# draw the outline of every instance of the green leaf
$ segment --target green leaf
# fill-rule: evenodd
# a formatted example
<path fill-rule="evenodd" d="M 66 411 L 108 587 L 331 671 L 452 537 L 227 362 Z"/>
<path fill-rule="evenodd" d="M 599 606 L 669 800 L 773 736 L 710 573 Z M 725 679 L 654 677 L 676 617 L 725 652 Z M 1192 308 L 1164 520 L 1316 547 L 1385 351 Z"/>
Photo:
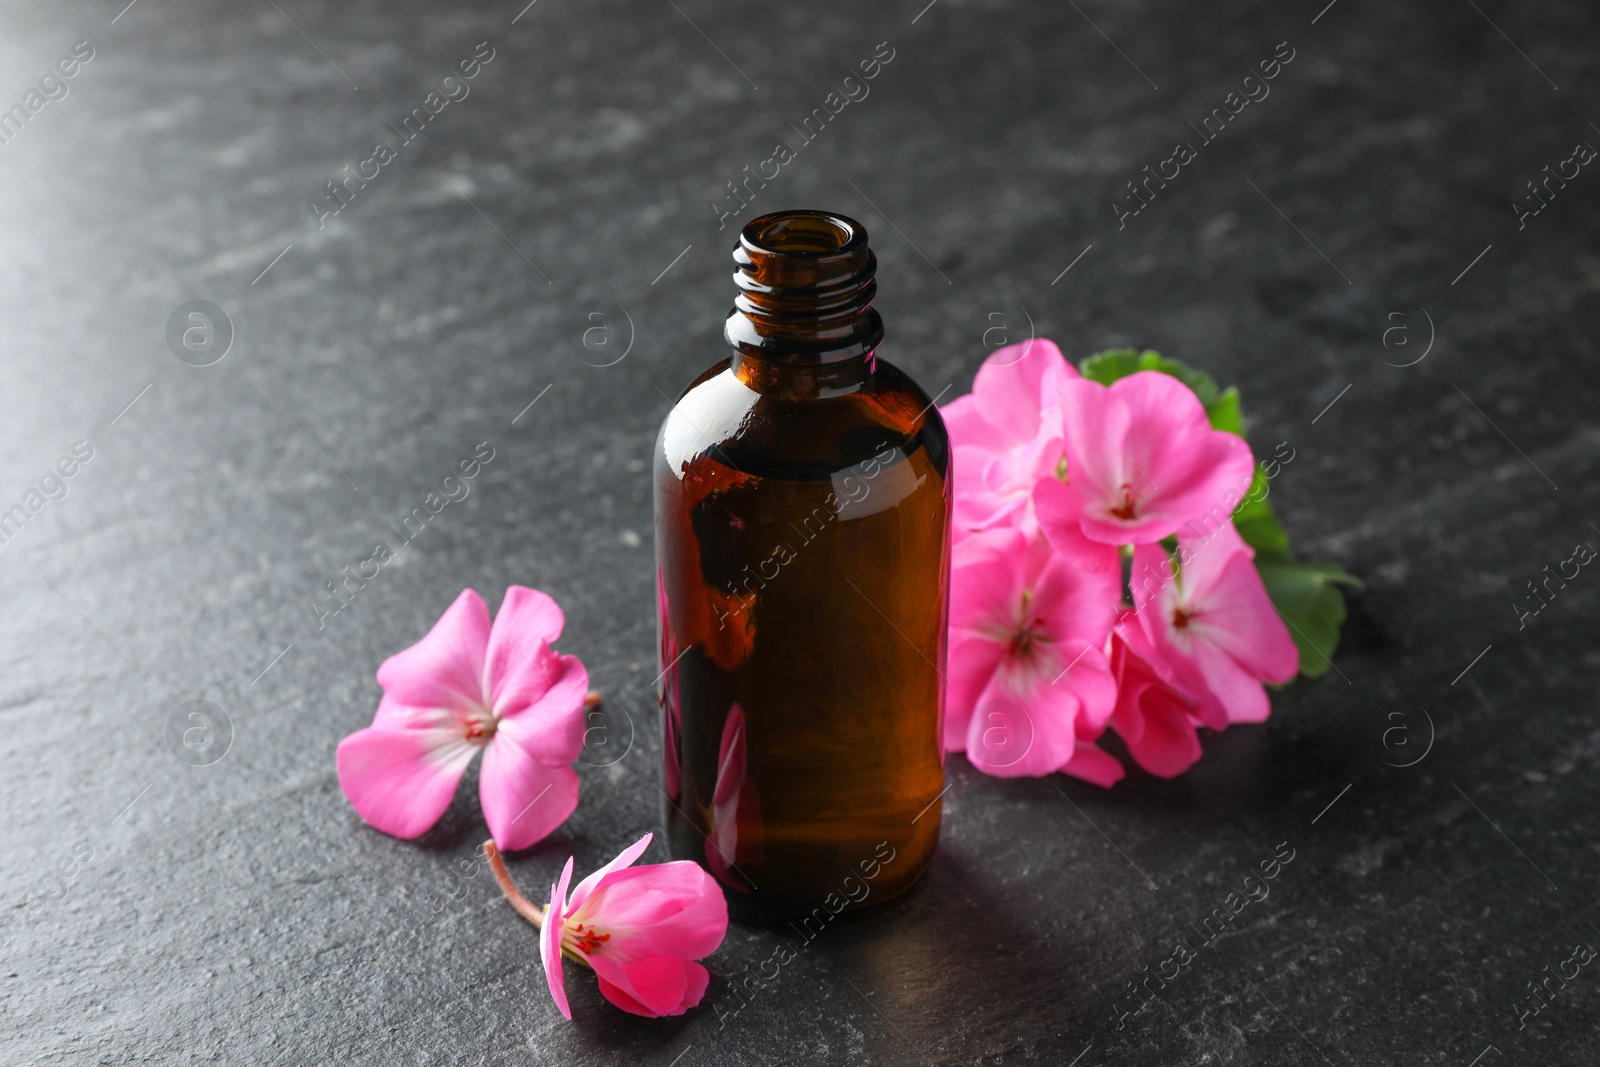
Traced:
<path fill-rule="evenodd" d="M 1237 389 L 1220 390 L 1211 376 L 1179 361 L 1165 358 L 1155 351 L 1126 348 L 1104 351 L 1080 361 L 1080 373 L 1087 379 L 1106 385 L 1140 371 L 1153 370 L 1168 374 L 1187 385 L 1202 403 L 1213 428 L 1244 436 Z"/>
<path fill-rule="evenodd" d="M 1240 410 L 1238 390 L 1234 387 L 1230 386 L 1205 407 L 1212 429 L 1224 431 L 1245 438 L 1242 415 Z"/>
<path fill-rule="evenodd" d="M 1103 385 L 1109 385 L 1120 379 L 1145 368 L 1140 365 L 1140 352 L 1131 348 L 1107 350 L 1087 357 L 1080 361 L 1079 370 L 1083 377 Z M 1148 350 L 1145 355 L 1159 360 L 1159 354 Z"/>
<path fill-rule="evenodd" d="M 1131 348 L 1109 350 L 1093 355 L 1080 362 L 1079 371 L 1085 378 L 1107 385 L 1139 371 L 1155 370 L 1168 374 L 1187 384 L 1207 408 L 1220 396 L 1215 380 L 1208 375 L 1176 360 L 1166 359 L 1154 350 L 1137 351 Z"/>
<path fill-rule="evenodd" d="M 1256 551 L 1258 561 L 1275 560 L 1292 561 L 1289 551 L 1287 533 L 1269 509 L 1267 514 L 1250 519 L 1235 519 L 1235 528 L 1245 542 Z"/>
<path fill-rule="evenodd" d="M 1268 500 L 1269 488 L 1263 465 L 1257 464 L 1250 486 L 1245 497 L 1236 508 L 1232 516 L 1234 524 L 1242 539 L 1256 551 L 1259 559 L 1289 559 L 1289 539 L 1286 531 L 1277 518 Z"/>
<path fill-rule="evenodd" d="M 1256 551 L 1256 560 L 1291 561 L 1288 534 L 1270 508 L 1266 506 L 1264 514 L 1242 519 L 1235 517 L 1234 525 L 1242 540 Z"/>
<path fill-rule="evenodd" d="M 1257 557 L 1256 564 L 1273 604 L 1284 618 L 1299 652 L 1301 673 L 1316 678 L 1328 670 L 1338 642 L 1340 628 L 1346 617 L 1344 598 L 1338 587 L 1344 585 L 1360 588 L 1361 583 L 1336 564 L 1327 562 L 1299 562 L 1289 558 L 1265 559 Z"/>

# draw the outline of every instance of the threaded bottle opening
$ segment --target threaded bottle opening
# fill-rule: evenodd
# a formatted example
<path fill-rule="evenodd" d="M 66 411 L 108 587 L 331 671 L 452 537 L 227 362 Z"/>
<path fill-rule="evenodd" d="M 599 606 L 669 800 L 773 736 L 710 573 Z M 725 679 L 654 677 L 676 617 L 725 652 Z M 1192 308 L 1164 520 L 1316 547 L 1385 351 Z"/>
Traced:
<path fill-rule="evenodd" d="M 868 244 L 867 230 L 857 221 L 835 213 L 812 210 L 790 210 L 758 217 L 744 226 L 733 253 L 736 266 L 733 278 L 739 291 L 725 327 L 725 339 L 742 353 L 807 362 L 830 362 L 868 354 L 883 340 L 882 321 L 871 305 L 876 292 L 876 259 Z"/>
<path fill-rule="evenodd" d="M 741 235 L 742 243 L 755 250 L 772 254 L 805 257 L 830 257 L 866 249 L 866 233 L 859 223 L 845 217 L 817 211 L 796 210 L 759 217 L 746 226 Z"/>

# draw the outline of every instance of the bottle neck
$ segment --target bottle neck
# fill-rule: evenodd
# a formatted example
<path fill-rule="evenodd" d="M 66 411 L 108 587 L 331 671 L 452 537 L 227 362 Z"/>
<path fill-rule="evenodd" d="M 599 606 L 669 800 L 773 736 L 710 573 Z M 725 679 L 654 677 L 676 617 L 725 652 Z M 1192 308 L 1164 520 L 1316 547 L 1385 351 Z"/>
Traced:
<path fill-rule="evenodd" d="M 885 336 L 881 318 L 874 308 L 876 260 L 861 224 L 842 216 L 816 211 L 786 211 L 758 218 L 745 225 L 734 253 L 737 297 L 725 324 L 724 337 L 733 349 L 732 368 L 746 384 L 761 390 L 797 390 L 806 395 L 827 395 L 860 387 L 875 371 L 874 351 Z"/>
<path fill-rule="evenodd" d="M 796 399 L 824 398 L 856 392 L 872 378 L 876 370 L 875 357 L 871 352 L 851 358 L 809 363 L 749 354 L 736 349 L 730 361 L 730 368 L 740 381 L 758 392 L 786 396 Z"/>

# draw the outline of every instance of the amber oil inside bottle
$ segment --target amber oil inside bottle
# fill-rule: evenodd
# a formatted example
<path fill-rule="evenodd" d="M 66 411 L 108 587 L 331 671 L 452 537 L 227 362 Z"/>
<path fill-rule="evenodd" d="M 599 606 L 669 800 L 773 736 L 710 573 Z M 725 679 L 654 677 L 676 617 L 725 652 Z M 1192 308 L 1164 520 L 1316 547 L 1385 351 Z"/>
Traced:
<path fill-rule="evenodd" d="M 932 859 L 938 836 L 943 770 L 941 745 L 950 515 L 948 439 L 933 401 L 906 375 L 876 355 L 884 327 L 873 304 L 876 262 L 861 224 L 836 214 L 795 210 L 755 219 L 744 228 L 734 253 L 737 294 L 723 332 L 734 353 L 692 382 L 663 424 L 654 459 L 666 836 L 674 856 L 699 861 L 723 884 L 735 917 L 758 920 L 792 917 L 810 934 L 841 912 L 872 907 L 910 888 Z"/>

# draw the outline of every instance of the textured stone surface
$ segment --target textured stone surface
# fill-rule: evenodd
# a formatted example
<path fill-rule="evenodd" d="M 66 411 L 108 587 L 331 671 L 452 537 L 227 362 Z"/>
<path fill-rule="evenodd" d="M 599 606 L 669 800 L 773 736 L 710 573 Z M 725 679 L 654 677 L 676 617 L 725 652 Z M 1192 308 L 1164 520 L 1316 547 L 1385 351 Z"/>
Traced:
<path fill-rule="evenodd" d="M 1596 529 L 1599 174 L 1588 166 L 1520 231 L 1510 201 L 1595 129 L 1596 13 L 1590 4 L 1184 3 L 777 5 L 350 3 L 7 3 L 0 38 L 0 105 L 10 105 L 80 39 L 96 54 L 1 152 L 1 510 L 82 440 L 94 456 L 0 551 L 1 1059 L 16 1063 L 1074 1063 L 1591 1064 L 1600 1059 L 1598 975 L 1587 968 L 1520 1030 L 1513 1006 L 1595 929 L 1598 577 L 1586 569 L 1519 631 L 1514 603 Z M 376 663 L 420 635 L 460 588 L 536 584 L 567 606 L 567 640 L 607 695 L 612 729 L 587 753 L 582 807 L 553 840 L 513 860 L 527 887 L 547 885 L 570 852 L 588 869 L 658 822 L 649 496 L 642 465 L 671 395 L 720 354 L 731 236 L 710 205 L 886 39 L 895 58 L 751 206 L 828 206 L 861 218 L 875 235 L 888 355 L 934 391 L 966 389 L 998 313 L 1015 339 L 1028 321 L 1077 356 L 1121 342 L 1153 345 L 1241 387 L 1258 453 L 1286 440 L 1297 451 L 1273 488 L 1297 547 L 1364 577 L 1336 672 L 1280 693 L 1271 722 L 1210 739 L 1202 764 L 1172 783 L 1135 775 L 1108 793 L 1073 781 L 989 781 L 952 759 L 941 855 L 918 892 L 886 915 L 829 930 L 744 1001 L 726 976 L 686 1018 L 646 1022 L 613 1010 L 578 976 L 570 1025 L 545 994 L 534 939 L 471 860 L 485 832 L 470 781 L 445 823 L 414 845 L 364 828 L 338 791 L 332 747 L 371 716 Z M 357 562 L 484 440 L 495 459 L 343 612 L 316 625 L 321 584 Z M 308 206 L 487 39 L 494 59 L 323 230 Z M 227 358 L 202 369 L 176 360 L 164 336 L 174 308 L 196 298 L 220 304 L 236 330 Z M 197 698 L 223 708 L 234 736 L 219 763 L 187 766 L 165 731 L 175 708 Z M 1194 926 L 1284 841 L 1295 858 L 1215 943 L 1201 947 Z M 573 322 L 605 301 L 627 310 L 633 345 L 613 367 L 578 359 Z M 1191 129 L 1285 40 L 1295 58 L 1211 144 Z M 1183 139 L 1199 156 L 1119 231 L 1112 201 Z M 736 927 L 712 963 L 719 976 L 756 974 L 786 934 Z M 1140 1016 L 1117 1017 L 1182 937 L 1198 954 Z"/>

